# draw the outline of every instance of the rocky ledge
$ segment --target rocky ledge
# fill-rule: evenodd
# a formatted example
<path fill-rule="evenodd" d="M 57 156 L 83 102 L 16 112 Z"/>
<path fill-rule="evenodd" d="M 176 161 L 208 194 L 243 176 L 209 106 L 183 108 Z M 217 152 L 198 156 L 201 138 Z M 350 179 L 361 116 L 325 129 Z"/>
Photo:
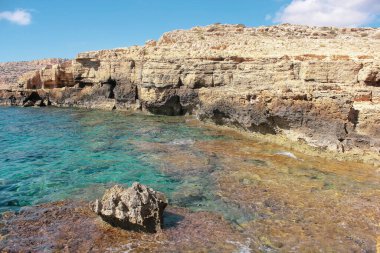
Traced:
<path fill-rule="evenodd" d="M 24 88 L 0 90 L 0 103 L 4 105 L 47 105 L 126 110 L 142 110 L 157 114 L 173 115 L 194 114 L 201 120 L 221 125 L 233 126 L 246 131 L 275 135 L 284 135 L 293 140 L 304 142 L 325 149 L 362 154 L 369 152 L 378 158 L 380 150 L 380 28 L 344 28 L 283 25 L 253 28 L 242 25 L 214 25 L 165 33 L 158 41 L 150 40 L 143 46 L 80 53 L 74 60 L 44 67 L 40 70 L 27 73 L 20 77 L 17 83 Z"/>

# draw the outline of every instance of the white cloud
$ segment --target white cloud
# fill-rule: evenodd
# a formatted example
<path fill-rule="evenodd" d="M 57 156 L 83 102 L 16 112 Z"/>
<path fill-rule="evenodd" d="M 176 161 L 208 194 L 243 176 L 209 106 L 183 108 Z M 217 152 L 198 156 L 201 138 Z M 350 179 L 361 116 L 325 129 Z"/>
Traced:
<path fill-rule="evenodd" d="M 290 4 L 276 14 L 276 16 L 273 21 L 283 23 L 302 24 L 306 25 L 325 26 L 354 27 L 366 25 L 377 18 L 380 14 L 380 0 L 292 0 Z"/>
<path fill-rule="evenodd" d="M 13 23 L 20 25 L 29 25 L 31 22 L 31 17 L 32 19 L 31 13 L 25 10 L 19 9 L 18 9 L 14 11 L 8 11 L 0 12 L 0 21 L 2 20 L 6 20 Z"/>

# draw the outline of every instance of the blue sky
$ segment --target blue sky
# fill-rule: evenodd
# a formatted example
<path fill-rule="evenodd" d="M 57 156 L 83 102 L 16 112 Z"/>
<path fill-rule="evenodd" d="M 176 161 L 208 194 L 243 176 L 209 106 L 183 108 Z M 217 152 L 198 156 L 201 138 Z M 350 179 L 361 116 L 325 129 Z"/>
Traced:
<path fill-rule="evenodd" d="M 133 0 L 0 0 L 0 62 L 37 59 L 55 57 L 73 58 L 78 52 L 143 44 L 147 39 L 158 39 L 162 33 L 175 29 L 186 29 L 200 25 L 206 25 L 218 22 L 222 23 L 243 24 L 250 26 L 270 25 L 283 22 L 317 25 L 360 26 L 368 26 L 379 27 L 380 0 L 189 0 L 185 1 L 175 0 Z"/>

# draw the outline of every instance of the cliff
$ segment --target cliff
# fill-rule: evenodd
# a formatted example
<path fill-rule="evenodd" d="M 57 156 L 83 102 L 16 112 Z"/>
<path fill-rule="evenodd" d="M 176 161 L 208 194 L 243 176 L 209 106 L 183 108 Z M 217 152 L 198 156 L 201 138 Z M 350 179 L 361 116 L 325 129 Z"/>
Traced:
<path fill-rule="evenodd" d="M 66 60 L 64 59 L 53 58 L 49 59 L 37 60 L 31 61 L 9 62 L 0 63 L 0 89 L 15 89 L 19 88 L 18 83 L 18 78 L 22 75 L 29 72 L 39 70 L 44 67 L 48 65 L 53 65 L 62 63 Z"/>
<path fill-rule="evenodd" d="M 17 83 L 23 86 L 22 90 L 0 91 L 0 103 L 10 105 L 52 104 L 58 106 L 73 106 L 95 108 L 142 110 L 157 114 L 175 115 L 194 114 L 201 120 L 266 134 L 280 134 L 316 146 L 331 150 L 359 152 L 368 151 L 378 155 L 380 150 L 380 28 L 353 28 L 313 27 L 286 25 L 252 28 L 241 25 L 215 25 L 165 33 L 158 41 L 150 40 L 143 46 L 80 53 L 74 60 L 55 65 L 50 65 L 39 70 L 23 74 Z"/>

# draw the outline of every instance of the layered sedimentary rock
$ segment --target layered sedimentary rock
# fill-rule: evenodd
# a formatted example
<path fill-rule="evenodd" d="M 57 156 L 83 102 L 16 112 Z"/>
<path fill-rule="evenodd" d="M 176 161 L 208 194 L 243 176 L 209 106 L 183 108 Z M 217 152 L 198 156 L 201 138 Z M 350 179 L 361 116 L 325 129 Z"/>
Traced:
<path fill-rule="evenodd" d="M 56 64 L 44 66 L 43 68 L 38 70 L 26 73 L 19 78 L 19 83 L 21 83 L 25 89 L 47 89 L 67 87 L 74 85 L 73 74 L 71 66 L 72 65 L 71 61 L 65 61 L 60 64 Z"/>
<path fill-rule="evenodd" d="M 18 80 L 20 76 L 26 73 L 30 73 L 34 74 L 34 71 L 38 71 L 42 68 L 53 65 L 62 63 L 66 61 L 65 59 L 53 58 L 51 59 L 47 59 L 31 61 L 12 62 L 8 62 L 0 63 L 0 89 L 15 89 L 19 88 Z M 23 83 L 20 84 L 23 85 Z"/>
<path fill-rule="evenodd" d="M 26 90 L 3 93 L 1 104 L 26 104 L 31 87 L 35 88 L 42 101 L 46 100 L 57 106 L 73 106 L 99 108 L 143 110 L 158 114 L 174 115 L 195 114 L 202 120 L 266 134 L 284 134 L 292 139 L 304 141 L 317 146 L 341 151 L 354 150 L 370 150 L 378 154 L 380 147 L 380 104 L 380 29 L 370 28 L 353 28 L 313 27 L 286 25 L 254 28 L 248 28 L 242 25 L 216 25 L 165 33 L 158 41 L 150 40 L 143 46 L 80 53 L 74 60 L 32 73 L 20 80 Z"/>

